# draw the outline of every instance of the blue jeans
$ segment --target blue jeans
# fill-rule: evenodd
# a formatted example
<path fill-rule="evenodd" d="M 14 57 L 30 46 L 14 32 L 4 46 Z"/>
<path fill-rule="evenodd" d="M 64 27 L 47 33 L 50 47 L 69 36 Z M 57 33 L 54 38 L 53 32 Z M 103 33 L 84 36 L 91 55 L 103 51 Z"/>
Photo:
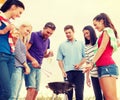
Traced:
<path fill-rule="evenodd" d="M 12 72 L 11 81 L 11 95 L 9 100 L 18 100 L 19 95 L 22 84 L 23 78 L 24 77 L 23 68 L 22 66 L 18 66 L 20 67 L 15 67 L 15 69 L 13 73 Z"/>
<path fill-rule="evenodd" d="M 10 98 L 11 92 L 10 81 L 12 72 L 13 72 L 15 64 L 14 66 L 14 56 L 12 55 L 7 54 L 3 53 L 0 53 L 0 100 L 8 100 L 9 96 Z"/>
<path fill-rule="evenodd" d="M 73 83 L 75 86 L 75 95 L 76 99 L 75 100 L 83 100 L 84 84 L 84 73 L 81 71 L 75 70 L 71 70 L 73 71 L 69 71 L 68 70 L 67 75 L 68 82 Z M 68 97 L 68 100 L 73 100 L 72 97 L 73 99 L 73 90 L 72 90 L 67 93 Z"/>
<path fill-rule="evenodd" d="M 99 78 L 97 77 L 91 77 L 91 79 L 92 83 L 95 96 L 95 100 L 103 100 L 103 95 L 100 87 Z"/>
<path fill-rule="evenodd" d="M 31 63 L 28 63 L 29 66 L 31 70 L 30 74 L 26 75 L 25 76 L 25 82 L 26 88 L 34 88 L 38 91 L 39 91 L 40 81 L 40 75 L 41 77 L 40 69 L 34 68 Z"/>

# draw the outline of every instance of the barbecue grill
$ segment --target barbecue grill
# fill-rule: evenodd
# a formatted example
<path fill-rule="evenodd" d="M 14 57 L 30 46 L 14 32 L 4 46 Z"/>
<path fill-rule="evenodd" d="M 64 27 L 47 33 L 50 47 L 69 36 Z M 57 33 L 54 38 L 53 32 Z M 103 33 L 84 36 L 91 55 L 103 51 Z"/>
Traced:
<path fill-rule="evenodd" d="M 67 82 L 50 82 L 49 84 L 48 82 L 48 87 L 52 90 L 55 95 L 53 95 L 52 100 L 54 100 L 57 96 L 59 94 L 64 94 L 66 99 L 67 100 L 68 100 L 67 96 L 67 92 L 73 89 L 75 86 L 74 84 Z"/>

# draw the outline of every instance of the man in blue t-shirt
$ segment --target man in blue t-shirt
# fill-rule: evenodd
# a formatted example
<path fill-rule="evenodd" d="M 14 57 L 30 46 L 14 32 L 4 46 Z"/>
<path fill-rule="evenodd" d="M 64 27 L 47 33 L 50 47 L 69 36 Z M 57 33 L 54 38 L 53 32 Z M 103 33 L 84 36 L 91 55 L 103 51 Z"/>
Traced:
<path fill-rule="evenodd" d="M 57 60 L 60 68 L 62 72 L 63 76 L 66 80 L 67 77 L 67 81 L 74 84 L 75 86 L 75 90 L 76 100 L 83 100 L 83 96 L 84 84 L 84 73 L 83 73 L 81 68 L 80 67 L 84 64 L 85 60 L 84 44 L 80 41 L 76 40 L 74 36 L 74 29 L 72 25 L 66 25 L 64 28 L 64 30 L 67 40 L 64 42 L 60 44 L 57 55 Z M 68 100 L 73 100 L 73 90 L 72 90 L 67 93 L 68 97 Z"/>
<path fill-rule="evenodd" d="M 28 44 L 27 43 L 27 48 L 28 52 L 27 53 L 27 57 L 28 63 L 31 69 L 31 71 L 29 75 L 25 75 L 25 82 L 27 89 L 27 93 L 26 100 L 35 100 L 36 97 L 38 93 L 40 82 L 40 69 L 39 69 L 41 66 L 43 58 L 46 57 L 46 58 L 53 55 L 53 52 L 51 51 L 47 52 L 47 49 L 51 48 L 50 47 L 50 41 L 49 37 L 52 35 L 56 28 L 56 26 L 51 22 L 47 22 L 49 23 L 46 23 L 43 29 L 43 30 L 36 32 L 32 32 L 30 40 Z"/>

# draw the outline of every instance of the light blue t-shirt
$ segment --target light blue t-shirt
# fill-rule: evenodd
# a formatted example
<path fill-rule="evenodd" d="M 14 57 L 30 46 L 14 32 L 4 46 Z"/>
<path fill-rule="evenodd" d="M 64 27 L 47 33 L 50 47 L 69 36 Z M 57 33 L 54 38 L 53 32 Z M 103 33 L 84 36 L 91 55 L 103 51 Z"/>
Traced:
<path fill-rule="evenodd" d="M 85 50 L 84 52 L 85 47 L 82 41 L 75 40 L 72 42 L 71 42 L 67 40 L 68 41 L 66 41 L 61 44 L 60 44 L 57 55 L 57 60 L 63 60 L 64 66 L 65 71 L 75 70 L 74 67 L 74 65 L 80 63 L 80 62 L 85 56 Z"/>

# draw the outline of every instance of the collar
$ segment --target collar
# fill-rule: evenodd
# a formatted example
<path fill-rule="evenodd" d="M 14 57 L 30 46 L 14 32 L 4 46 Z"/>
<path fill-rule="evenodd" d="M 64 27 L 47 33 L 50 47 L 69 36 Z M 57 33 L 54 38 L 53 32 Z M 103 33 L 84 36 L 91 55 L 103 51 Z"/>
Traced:
<path fill-rule="evenodd" d="M 42 31 L 41 29 L 39 33 L 38 31 L 38 35 L 44 40 L 48 40 L 44 38 L 42 32 Z"/>
<path fill-rule="evenodd" d="M 72 42 L 76 42 L 77 40 L 78 39 L 74 39 Z M 67 42 L 71 42 L 72 41 L 67 40 Z"/>

